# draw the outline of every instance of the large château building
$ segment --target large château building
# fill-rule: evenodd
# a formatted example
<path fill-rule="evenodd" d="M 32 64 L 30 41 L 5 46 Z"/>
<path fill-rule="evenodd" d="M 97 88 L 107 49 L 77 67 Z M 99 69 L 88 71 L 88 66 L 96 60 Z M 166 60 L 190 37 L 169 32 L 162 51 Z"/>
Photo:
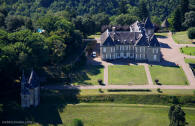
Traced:
<path fill-rule="evenodd" d="M 32 69 L 32 71 L 28 80 L 27 81 L 23 72 L 21 83 L 21 105 L 22 107 L 26 107 L 35 106 L 35 107 L 39 105 L 40 99 L 40 83 L 38 77 L 34 71 Z"/>
<path fill-rule="evenodd" d="M 114 27 L 113 26 L 112 31 L 107 30 L 101 35 L 100 54 L 102 60 L 111 60 L 123 58 L 124 59 L 132 59 L 136 61 L 143 61 L 156 62 L 160 62 L 161 58 L 160 45 L 155 35 L 154 34 L 154 27 L 149 18 L 148 17 L 144 23 L 137 21 L 130 26 L 130 30 L 128 31 L 116 31 Z"/>

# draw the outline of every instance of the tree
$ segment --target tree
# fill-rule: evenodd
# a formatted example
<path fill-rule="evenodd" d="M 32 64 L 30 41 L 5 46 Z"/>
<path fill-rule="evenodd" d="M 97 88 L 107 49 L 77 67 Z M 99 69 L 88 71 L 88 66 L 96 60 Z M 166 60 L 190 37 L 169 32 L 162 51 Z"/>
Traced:
<path fill-rule="evenodd" d="M 46 29 L 46 32 L 50 33 L 51 31 L 55 31 L 56 29 L 56 28 L 55 24 L 58 19 L 57 17 L 49 15 L 42 17 L 37 21 L 37 25 L 44 29 L 45 31 Z"/>
<path fill-rule="evenodd" d="M 146 3 L 144 2 L 146 1 L 141 1 L 139 5 L 139 8 L 138 15 L 141 20 L 145 20 L 149 15 L 149 14 Z"/>
<path fill-rule="evenodd" d="M 120 15 L 119 15 L 115 17 L 112 19 L 110 24 L 112 25 L 116 25 L 114 26 L 119 25 L 130 25 L 136 21 L 137 20 L 139 19 L 135 16 L 131 16 L 127 14 L 122 14 Z"/>
<path fill-rule="evenodd" d="M 189 11 L 189 0 L 181 0 L 180 7 L 181 5 L 181 21 L 184 22 L 185 20 L 185 13 Z"/>
<path fill-rule="evenodd" d="M 0 13 L 0 27 L 4 26 L 5 18 L 4 14 Z"/>
<path fill-rule="evenodd" d="M 195 27 L 195 11 L 189 11 L 191 12 L 187 12 L 185 15 L 185 21 L 182 25 L 186 27 L 187 28 L 191 27 Z"/>
<path fill-rule="evenodd" d="M 23 17 L 19 16 L 8 16 L 5 21 L 6 22 L 6 26 L 8 31 L 15 31 L 16 30 L 25 24 Z"/>
<path fill-rule="evenodd" d="M 127 12 L 127 1 L 125 0 L 120 0 L 119 3 L 119 10 L 120 14 L 126 14 Z"/>
<path fill-rule="evenodd" d="M 78 29 L 86 35 L 94 34 L 95 30 L 95 23 L 90 15 L 85 15 L 83 16 L 77 16 L 76 19 L 74 19 L 75 28 Z"/>
<path fill-rule="evenodd" d="M 173 24 L 172 24 L 174 32 L 175 31 L 180 31 L 181 29 L 181 25 L 182 21 L 181 20 L 181 11 L 179 10 L 181 10 L 178 6 L 174 12 L 173 17 Z"/>
<path fill-rule="evenodd" d="M 185 116 L 185 112 L 182 110 L 180 105 L 174 105 L 170 107 L 168 117 L 169 115 L 170 125 L 168 126 L 185 126 L 186 124 Z"/>
<path fill-rule="evenodd" d="M 189 28 L 188 31 L 188 35 L 189 39 L 195 39 L 195 27 L 191 27 L 193 28 Z"/>
<path fill-rule="evenodd" d="M 63 38 L 60 38 L 62 37 L 55 35 L 50 36 L 52 37 L 47 38 L 47 40 L 46 40 L 48 44 L 50 56 L 50 61 L 51 59 L 52 63 L 58 63 L 63 60 L 64 57 L 66 53 L 65 54 L 66 44 L 64 42 Z"/>
<path fill-rule="evenodd" d="M 49 7 L 51 4 L 52 2 L 53 4 L 54 0 L 41 0 L 40 3 L 41 6 L 45 7 Z"/>
<path fill-rule="evenodd" d="M 105 13 L 99 13 L 97 14 L 92 16 L 93 21 L 95 22 L 96 32 L 100 32 L 101 31 L 101 27 L 104 25 L 108 25 L 110 23 L 109 16 Z"/>

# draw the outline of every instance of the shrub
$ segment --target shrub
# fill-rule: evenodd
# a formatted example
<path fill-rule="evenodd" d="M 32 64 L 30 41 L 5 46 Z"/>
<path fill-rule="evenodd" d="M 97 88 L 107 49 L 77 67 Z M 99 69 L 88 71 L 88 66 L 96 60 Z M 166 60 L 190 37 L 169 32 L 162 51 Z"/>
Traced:
<path fill-rule="evenodd" d="M 83 122 L 79 119 L 74 119 L 73 122 L 72 126 L 84 126 Z"/>
<path fill-rule="evenodd" d="M 100 88 L 97 90 L 101 93 L 103 93 L 102 89 Z"/>
<path fill-rule="evenodd" d="M 159 88 L 157 88 L 157 92 L 162 93 L 161 89 Z"/>
<path fill-rule="evenodd" d="M 103 83 L 102 79 L 98 79 L 98 81 L 99 85 L 103 85 L 103 84 L 102 81 Z"/>
<path fill-rule="evenodd" d="M 158 84 L 159 80 L 157 79 L 155 79 L 155 83 Z"/>
<path fill-rule="evenodd" d="M 195 27 L 191 27 L 193 28 L 189 28 L 188 31 L 188 35 L 189 39 L 195 39 Z"/>

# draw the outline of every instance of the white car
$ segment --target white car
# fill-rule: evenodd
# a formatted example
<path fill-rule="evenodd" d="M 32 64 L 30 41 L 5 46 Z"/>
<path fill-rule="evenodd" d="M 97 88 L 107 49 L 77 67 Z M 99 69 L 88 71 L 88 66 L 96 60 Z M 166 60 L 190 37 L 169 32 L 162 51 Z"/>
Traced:
<path fill-rule="evenodd" d="M 92 52 L 92 57 L 96 57 L 96 52 Z"/>

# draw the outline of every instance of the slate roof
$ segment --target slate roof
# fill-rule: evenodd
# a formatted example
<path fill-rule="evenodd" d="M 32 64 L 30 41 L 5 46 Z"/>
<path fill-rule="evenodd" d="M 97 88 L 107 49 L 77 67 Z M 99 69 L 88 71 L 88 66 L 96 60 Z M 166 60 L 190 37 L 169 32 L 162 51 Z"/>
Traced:
<path fill-rule="evenodd" d="M 24 87 L 22 87 L 21 92 L 23 94 L 30 94 L 29 90 L 30 88 L 34 88 L 38 87 L 40 83 L 39 84 L 39 79 L 35 72 L 32 70 L 32 71 L 29 78 L 28 83 L 25 77 L 24 72 L 21 79 L 21 83 L 25 84 L 24 85 Z"/>
<path fill-rule="evenodd" d="M 39 86 L 39 81 L 38 77 L 34 71 L 33 69 L 31 72 L 30 78 L 29 76 L 29 81 L 28 82 L 30 86 L 30 88 L 33 88 Z"/>
<path fill-rule="evenodd" d="M 134 45 L 145 46 L 154 46 L 159 47 L 160 45 L 155 35 L 149 36 L 145 34 L 145 27 L 149 28 L 154 28 L 153 24 L 151 23 L 150 18 L 147 18 L 144 24 L 137 21 L 130 26 L 130 31 L 109 31 L 108 29 L 103 33 L 102 34 L 100 40 L 101 38 L 101 46 L 110 46 L 126 44 Z"/>
<path fill-rule="evenodd" d="M 138 41 L 137 41 L 136 45 L 143 46 L 149 46 L 148 39 L 147 40 L 146 35 L 142 35 Z"/>
<path fill-rule="evenodd" d="M 161 27 L 165 28 L 169 27 L 170 24 L 169 23 L 167 20 L 167 18 L 166 18 L 161 25 Z"/>
<path fill-rule="evenodd" d="M 130 31 L 133 32 L 141 32 L 145 29 L 143 29 L 144 25 L 138 21 L 134 22 L 131 26 L 130 24 Z"/>
<path fill-rule="evenodd" d="M 153 35 L 150 39 L 149 44 L 150 46 L 155 47 L 160 47 L 160 44 L 157 39 L 155 35 Z"/>
<path fill-rule="evenodd" d="M 153 29 L 154 27 L 149 17 L 148 17 L 145 22 L 145 28 L 148 29 Z"/>
<path fill-rule="evenodd" d="M 106 38 L 106 39 L 102 45 L 105 46 L 114 46 L 115 45 L 113 40 L 110 35 Z"/>

